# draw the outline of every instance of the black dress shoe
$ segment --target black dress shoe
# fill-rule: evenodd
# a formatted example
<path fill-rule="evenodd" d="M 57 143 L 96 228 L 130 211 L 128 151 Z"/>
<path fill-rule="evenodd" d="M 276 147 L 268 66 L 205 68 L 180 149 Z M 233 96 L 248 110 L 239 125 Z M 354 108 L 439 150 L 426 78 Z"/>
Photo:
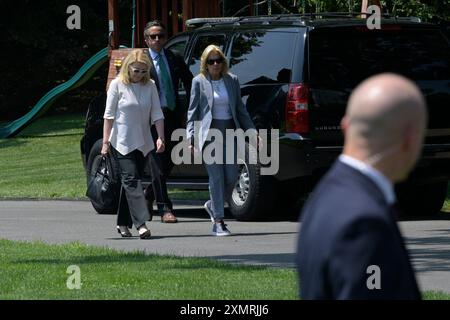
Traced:
<path fill-rule="evenodd" d="M 117 226 L 117 230 L 119 234 L 123 237 L 132 237 L 132 235 L 127 226 Z"/>

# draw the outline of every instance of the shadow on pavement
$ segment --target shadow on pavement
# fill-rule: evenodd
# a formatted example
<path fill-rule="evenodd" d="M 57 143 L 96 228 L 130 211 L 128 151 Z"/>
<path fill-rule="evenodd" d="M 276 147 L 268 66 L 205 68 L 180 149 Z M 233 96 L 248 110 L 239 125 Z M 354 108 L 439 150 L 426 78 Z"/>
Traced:
<path fill-rule="evenodd" d="M 279 253 L 277 254 L 254 254 L 234 255 L 230 255 L 214 256 L 213 258 L 217 259 L 221 261 L 229 263 L 243 265 L 241 264 L 262 265 L 276 267 L 291 268 L 295 268 L 296 253 Z"/>
<path fill-rule="evenodd" d="M 160 262 L 161 258 L 167 257 L 171 259 L 171 266 L 165 266 L 166 269 L 198 269 L 211 268 L 211 265 L 201 261 L 204 259 L 212 259 L 227 263 L 243 265 L 244 264 L 255 266 L 254 264 L 278 267 L 294 267 L 294 262 L 295 254 L 265 254 L 243 255 L 232 255 L 205 257 L 187 257 L 180 259 L 180 263 L 173 263 L 173 256 L 169 255 L 154 255 L 146 253 L 144 254 L 140 253 L 136 254 L 132 253 L 124 253 L 124 255 L 105 256 L 103 255 L 93 256 L 74 258 L 77 263 L 88 264 L 111 263 L 122 263 L 127 260 L 131 262 L 150 262 L 156 259 Z M 51 258 L 47 259 L 19 259 L 11 262 L 15 264 L 65 264 L 68 262 L 63 259 L 58 259 Z M 229 270 L 230 266 L 226 265 L 220 266 L 216 264 L 213 268 L 218 269 Z M 185 263 L 185 258 L 191 258 L 198 259 L 198 261 L 194 261 L 188 264 Z"/>
<path fill-rule="evenodd" d="M 256 221 L 251 222 L 279 222 L 283 221 L 292 222 L 298 222 L 298 215 L 294 212 L 274 212 L 274 214 L 272 215 L 262 217 Z M 210 218 L 206 211 L 202 208 L 186 208 L 180 209 L 175 207 L 174 214 L 178 217 L 205 219 L 210 219 Z M 235 219 L 227 207 L 225 210 L 225 219 L 231 220 L 235 220 Z M 160 219 L 159 215 L 154 212 L 153 219 Z M 200 222 L 198 221 L 189 221 L 192 222 Z"/>
<path fill-rule="evenodd" d="M 450 245 L 449 230 L 432 230 L 431 232 L 441 233 L 442 235 L 418 238 L 414 237 L 406 237 L 405 241 L 408 246 L 408 252 L 413 261 L 414 269 L 418 272 L 424 272 L 439 271 L 450 272 L 450 264 L 447 262 L 450 261 Z"/>

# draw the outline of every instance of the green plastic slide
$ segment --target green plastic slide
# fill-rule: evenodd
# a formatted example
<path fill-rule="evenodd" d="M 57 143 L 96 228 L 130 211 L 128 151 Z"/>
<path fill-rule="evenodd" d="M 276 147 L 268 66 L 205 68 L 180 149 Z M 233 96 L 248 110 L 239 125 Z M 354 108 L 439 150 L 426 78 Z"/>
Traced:
<path fill-rule="evenodd" d="M 90 79 L 102 64 L 108 60 L 108 48 L 104 48 L 89 59 L 70 80 L 54 88 L 45 94 L 29 112 L 20 118 L 9 123 L 0 128 L 0 138 L 6 138 L 13 137 L 26 127 L 33 121 L 46 112 L 57 98 L 66 93 L 80 86 Z"/>

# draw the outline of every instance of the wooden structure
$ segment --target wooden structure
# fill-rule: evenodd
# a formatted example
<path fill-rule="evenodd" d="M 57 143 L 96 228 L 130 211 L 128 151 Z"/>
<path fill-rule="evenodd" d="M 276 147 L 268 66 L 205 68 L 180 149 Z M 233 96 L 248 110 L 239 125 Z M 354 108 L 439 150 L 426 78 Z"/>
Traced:
<path fill-rule="evenodd" d="M 144 40 L 144 28 L 148 21 L 157 19 L 162 21 L 165 25 L 167 29 L 167 36 L 169 37 L 179 32 L 186 30 L 186 20 L 193 18 L 200 18 L 217 17 L 221 16 L 221 12 L 219 4 L 220 0 L 132 0 L 135 4 L 134 13 L 135 17 L 134 38 L 134 47 L 143 48 L 147 47 Z M 130 51 L 132 49 L 119 49 L 120 42 L 119 13 L 118 0 L 108 0 L 109 40 L 108 44 L 110 63 L 107 86 L 110 80 L 117 76 L 122 61 Z M 369 5 L 377 5 L 381 8 L 380 0 L 362 0 L 361 12 L 366 13 Z M 255 15 L 255 6 L 256 0 L 248 0 L 247 10 L 247 14 L 251 16 Z M 366 17 L 363 13 L 361 16 Z"/>
<path fill-rule="evenodd" d="M 362 12 L 367 12 L 367 10 L 368 6 L 372 5 L 376 5 L 381 8 L 381 4 L 380 0 L 362 0 L 361 11 Z"/>
<path fill-rule="evenodd" d="M 135 20 L 135 27 L 134 31 L 135 47 L 146 47 L 143 36 L 144 28 L 147 22 L 156 19 L 160 20 L 166 25 L 169 37 L 181 31 L 186 31 L 185 21 L 189 19 L 194 18 L 221 17 L 220 0 L 134 0 L 136 7 L 134 8 Z M 119 14 L 118 0 L 108 0 L 108 9 L 109 31 L 110 35 L 109 44 L 109 49 L 117 49 L 120 43 Z M 381 4 L 380 0 L 362 0 L 361 5 L 361 12 L 366 13 L 369 5 L 378 5 L 381 9 Z M 248 9 L 247 14 L 252 17 L 255 13 L 255 0 L 248 0 Z"/>
<path fill-rule="evenodd" d="M 380 0 L 362 0 L 361 9 L 361 13 L 367 13 L 367 10 L 370 5 L 377 5 L 380 9 L 382 8 Z M 361 15 L 362 18 L 366 18 L 366 15 L 364 14 Z"/>
<path fill-rule="evenodd" d="M 135 12 L 135 27 L 134 31 L 135 47 L 146 47 L 143 36 L 144 28 L 147 22 L 156 19 L 160 20 L 166 25 L 169 37 L 181 31 L 185 31 L 185 21 L 194 17 L 215 17 L 220 16 L 219 0 L 135 0 L 136 5 Z M 108 0 L 108 9 L 109 31 L 110 35 L 109 44 L 110 49 L 117 49 L 120 43 L 119 14 L 118 0 Z"/>

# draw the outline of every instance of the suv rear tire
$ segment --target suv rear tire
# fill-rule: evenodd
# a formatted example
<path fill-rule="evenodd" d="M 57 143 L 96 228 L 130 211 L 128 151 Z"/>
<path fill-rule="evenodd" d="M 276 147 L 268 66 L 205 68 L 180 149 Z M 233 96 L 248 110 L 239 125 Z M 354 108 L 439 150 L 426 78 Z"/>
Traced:
<path fill-rule="evenodd" d="M 260 220 L 269 213 L 271 212 L 274 204 L 274 192 L 273 188 L 274 182 L 272 176 L 265 176 L 260 174 L 261 165 L 259 163 L 255 164 L 249 164 L 249 145 L 246 143 L 245 161 L 242 159 L 238 159 L 239 167 L 239 176 L 235 187 L 229 199 L 229 208 L 235 219 L 242 221 L 251 221 Z"/>
<path fill-rule="evenodd" d="M 404 214 L 408 216 L 430 216 L 439 213 L 445 201 L 447 194 L 447 181 L 441 181 L 436 183 L 417 186 L 407 184 L 399 186 L 397 193 L 399 202 Z"/>
<path fill-rule="evenodd" d="M 94 144 L 90 151 L 87 163 L 87 168 L 86 166 L 88 180 L 87 183 L 88 183 L 91 176 L 95 174 L 95 171 L 101 159 L 102 139 L 98 139 Z M 98 214 L 116 214 L 117 212 L 118 202 L 118 198 L 113 210 L 104 208 L 98 206 L 92 202 L 91 203 Z M 118 170 L 117 165 L 115 161 L 111 161 L 113 169 L 115 176 L 117 176 Z"/>

